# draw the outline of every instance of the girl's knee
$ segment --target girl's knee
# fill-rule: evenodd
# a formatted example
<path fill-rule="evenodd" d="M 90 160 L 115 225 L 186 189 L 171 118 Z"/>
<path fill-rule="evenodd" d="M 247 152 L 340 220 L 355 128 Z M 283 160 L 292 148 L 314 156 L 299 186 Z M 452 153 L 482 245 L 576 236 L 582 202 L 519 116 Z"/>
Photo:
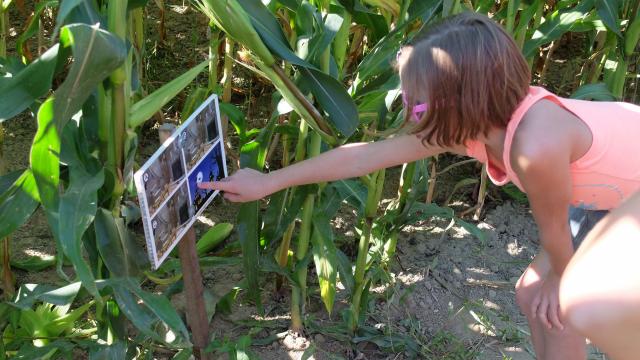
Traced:
<path fill-rule="evenodd" d="M 532 302 L 541 285 L 541 280 L 537 274 L 533 274 L 528 268 L 522 275 L 516 283 L 515 288 L 515 292 L 516 302 L 523 313 L 528 316 L 529 314 Z"/>
<path fill-rule="evenodd" d="M 570 270 L 565 272 L 561 281 L 559 291 L 559 297 L 561 316 L 564 322 L 568 323 L 571 327 L 583 334 L 589 334 L 596 329 L 601 326 L 603 321 L 606 322 L 607 316 L 602 314 L 602 305 L 592 297 L 587 288 L 583 276 L 579 272 Z"/>

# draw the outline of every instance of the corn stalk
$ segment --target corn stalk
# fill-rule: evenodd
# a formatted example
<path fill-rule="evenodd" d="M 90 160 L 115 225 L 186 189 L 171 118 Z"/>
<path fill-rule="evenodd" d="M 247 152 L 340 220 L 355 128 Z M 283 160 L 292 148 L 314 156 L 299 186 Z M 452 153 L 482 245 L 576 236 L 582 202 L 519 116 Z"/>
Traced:
<path fill-rule="evenodd" d="M 0 272 L 2 287 L 4 293 L 4 297 L 8 300 L 12 298 L 15 292 L 15 278 L 11 270 L 10 262 L 11 258 L 10 253 L 10 239 L 8 236 L 0 240 L 0 257 L 1 265 Z M 6 50 L 9 22 L 9 17 L 8 8 L 5 8 L 4 3 L 0 3 L 0 58 L 6 58 L 7 54 Z M 4 175 L 7 171 L 4 156 L 4 145 L 5 131 L 3 125 L 0 123 L 0 176 Z"/>

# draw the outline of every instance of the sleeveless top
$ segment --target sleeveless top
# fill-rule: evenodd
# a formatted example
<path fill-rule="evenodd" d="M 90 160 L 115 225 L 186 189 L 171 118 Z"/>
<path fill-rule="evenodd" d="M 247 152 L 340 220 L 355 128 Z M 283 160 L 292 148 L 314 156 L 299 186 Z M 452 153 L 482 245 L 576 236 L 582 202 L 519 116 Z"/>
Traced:
<path fill-rule="evenodd" d="M 570 164 L 572 183 L 571 206 L 592 210 L 608 210 L 616 207 L 624 200 L 640 189 L 640 106 L 622 102 L 596 102 L 562 98 L 540 87 L 531 86 L 528 94 L 515 110 L 507 126 L 504 146 L 503 159 L 506 172 L 495 166 L 489 161 L 484 143 L 472 139 L 466 143 L 467 154 L 486 164 L 488 176 L 494 184 L 501 186 L 511 181 L 522 191 L 525 191 L 511 166 L 509 155 L 515 132 L 524 115 L 531 106 L 541 99 L 548 99 L 572 113 L 584 122 L 592 133 L 592 145 L 584 156 Z"/>

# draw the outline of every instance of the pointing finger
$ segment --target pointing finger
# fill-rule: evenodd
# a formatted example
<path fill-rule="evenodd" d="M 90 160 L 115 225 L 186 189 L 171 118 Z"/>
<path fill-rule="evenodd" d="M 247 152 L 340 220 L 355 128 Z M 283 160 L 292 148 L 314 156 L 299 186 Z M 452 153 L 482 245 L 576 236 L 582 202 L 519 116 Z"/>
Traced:
<path fill-rule="evenodd" d="M 214 190 L 227 191 L 229 187 L 229 186 L 228 182 L 221 181 L 217 181 L 215 182 L 203 182 L 197 183 L 198 188 L 205 189 Z"/>

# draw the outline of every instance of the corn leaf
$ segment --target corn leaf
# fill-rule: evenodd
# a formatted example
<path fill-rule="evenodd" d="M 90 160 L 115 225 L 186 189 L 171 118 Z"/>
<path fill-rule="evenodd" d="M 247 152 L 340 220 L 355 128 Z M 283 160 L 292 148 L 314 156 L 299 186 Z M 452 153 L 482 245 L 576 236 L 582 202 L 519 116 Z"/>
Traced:
<path fill-rule="evenodd" d="M 11 266 L 15 268 L 21 269 L 26 271 L 35 272 L 43 270 L 47 268 L 55 265 L 56 261 L 56 257 L 52 255 L 36 255 L 34 256 L 29 256 L 23 259 L 11 259 Z"/>
<path fill-rule="evenodd" d="M 1 186 L 0 189 L 0 220 L 0 239 L 9 235 L 27 221 L 38 206 L 39 199 L 39 195 L 33 173 L 28 169 L 21 173 L 18 171 L 0 177 Z"/>
<path fill-rule="evenodd" d="M 330 13 L 326 15 L 324 22 L 321 27 L 320 33 L 312 38 L 309 45 L 309 59 L 314 59 L 318 56 L 331 45 L 342 25 L 344 18 L 337 14 Z"/>
<path fill-rule="evenodd" d="M 101 20 L 96 10 L 92 1 L 84 0 L 62 0 L 60 5 L 58 8 L 58 13 L 56 19 L 56 25 L 53 32 L 56 36 L 61 26 L 70 23 L 84 23 L 89 25 L 93 25 L 100 22 Z"/>
<path fill-rule="evenodd" d="M 119 279 L 112 279 L 101 284 L 101 286 L 110 286 L 113 290 L 114 295 L 121 311 L 136 327 L 139 331 L 155 340 L 173 347 L 180 348 L 189 346 L 189 335 L 184 324 L 168 299 L 162 296 L 145 292 L 136 284 L 130 279 L 121 278 Z M 163 334 L 158 332 L 163 330 Z"/>
<path fill-rule="evenodd" d="M 130 110 L 129 121 L 130 127 L 134 128 L 141 125 L 150 118 L 194 80 L 209 64 L 209 60 L 206 60 L 163 86 L 133 105 Z"/>
<path fill-rule="evenodd" d="M 57 212 L 59 199 L 58 189 L 59 181 L 59 168 L 60 138 L 55 126 L 54 109 L 54 102 L 51 97 L 40 106 L 37 117 L 38 125 L 38 129 L 32 144 L 30 158 L 31 169 L 37 186 L 40 199 L 42 204 L 48 212 L 50 219 L 50 223 L 54 223 L 55 213 Z M 54 229 L 54 235 L 57 231 L 57 224 L 56 223 Z"/>
<path fill-rule="evenodd" d="M 28 345 L 22 347 L 12 358 L 17 360 L 21 360 L 44 359 L 51 358 L 56 351 L 60 351 L 68 357 L 71 353 L 75 346 L 72 342 L 64 340 L 57 340 L 53 342 L 48 344 L 41 347 L 37 347 L 29 342 Z"/>
<path fill-rule="evenodd" d="M 122 219 L 120 218 L 116 219 L 111 211 L 101 208 L 97 210 L 94 224 L 96 239 L 96 246 L 105 265 L 113 277 L 134 277 L 138 275 L 140 271 L 140 264 L 137 262 L 141 259 L 146 259 L 145 255 L 129 235 Z"/>
<path fill-rule="evenodd" d="M 65 80 L 55 92 L 55 115 L 58 131 L 61 132 L 67 122 L 81 107 L 98 85 L 123 63 L 126 57 L 126 48 L 124 42 L 114 35 L 97 27 L 100 25 L 91 26 L 84 24 L 72 24 L 62 28 L 60 36 L 60 43 L 66 47 L 71 47 L 74 57 L 73 63 Z"/>
<path fill-rule="evenodd" d="M 257 201 L 253 201 L 241 205 L 238 215 L 238 220 L 237 231 L 243 255 L 243 261 L 244 273 L 248 286 L 248 296 L 255 302 L 259 312 L 262 312 L 258 275 L 260 264 L 259 258 L 260 236 L 259 205 Z M 274 116 L 260 132 L 257 138 L 241 147 L 240 162 L 241 167 L 247 167 L 260 170 L 264 167 L 265 159 L 272 135 L 275 128 L 277 117 Z"/>
<path fill-rule="evenodd" d="M 25 284 L 20 287 L 13 304 L 12 305 L 21 309 L 30 309 L 36 302 L 40 301 L 50 303 L 55 305 L 64 306 L 71 304 L 80 290 L 81 286 L 81 282 L 76 282 L 59 288 L 44 284 Z"/>
<path fill-rule="evenodd" d="M 83 285 L 99 302 L 100 296 L 96 287 L 92 271 L 82 254 L 82 237 L 93 221 L 97 210 L 97 194 L 104 181 L 104 174 L 103 170 L 93 175 L 87 173 L 78 166 L 71 166 L 70 171 L 71 179 L 69 187 L 60 199 L 59 212 L 59 237 L 64 253 L 69 259 Z"/>
<path fill-rule="evenodd" d="M 37 59 L 22 70 L 9 77 L 0 77 L 0 105 L 0 123 L 20 113 L 49 91 L 56 66 L 59 47 L 58 45 L 54 45 Z"/>
<path fill-rule="evenodd" d="M 358 210 L 358 213 L 363 214 L 366 205 L 368 189 L 362 182 L 351 179 L 341 180 L 333 182 L 331 185 L 333 187 L 341 194 L 344 200 Z"/>
<path fill-rule="evenodd" d="M 24 56 L 23 50 L 25 42 L 30 38 L 37 34 L 39 30 L 41 19 L 41 15 L 44 10 L 49 7 L 54 8 L 58 5 L 58 0 L 48 0 L 46 1 L 38 2 L 35 7 L 34 12 L 30 19 L 25 31 L 22 32 L 16 41 L 16 47 L 17 51 L 20 56 Z"/>
<path fill-rule="evenodd" d="M 351 260 L 339 249 L 337 249 L 336 254 L 337 263 L 339 276 L 340 276 L 340 282 L 344 286 L 348 293 L 353 293 L 353 289 L 355 288 L 355 280 L 352 267 Z"/>
<path fill-rule="evenodd" d="M 195 0 L 197 7 L 205 14 L 220 28 L 230 37 L 244 46 L 249 49 L 268 66 L 271 66 L 275 63 L 275 59 L 256 31 L 249 16 L 237 0 Z"/>
<path fill-rule="evenodd" d="M 610 30 L 620 37 L 622 37 L 618 15 L 619 9 L 619 0 L 596 0 L 596 10 L 599 16 L 607 27 Z"/>
<path fill-rule="evenodd" d="M 315 265 L 320 287 L 321 298 L 329 314 L 331 314 L 335 300 L 338 263 L 338 259 L 336 255 L 337 250 L 334 243 L 333 234 L 330 224 L 329 218 L 325 216 L 323 212 L 319 211 L 314 214 L 313 224 L 314 228 L 311 239 L 313 245 L 312 250 Z"/>
<path fill-rule="evenodd" d="M 613 101 L 617 100 L 615 96 L 609 89 L 606 84 L 602 83 L 597 83 L 593 84 L 587 84 L 582 86 L 575 91 L 571 96 L 571 98 L 585 100 L 609 101 Z"/>
<path fill-rule="evenodd" d="M 269 206 L 266 210 L 263 217 L 263 226 L 261 235 L 265 240 L 267 244 L 281 237 L 287 228 L 296 218 L 301 208 L 305 198 L 316 186 L 301 186 L 296 188 L 292 199 L 289 201 L 289 191 L 284 190 L 273 195 L 269 198 Z"/>
<path fill-rule="evenodd" d="M 304 68 L 300 68 L 300 77 L 299 81 L 302 90 L 312 93 L 321 106 L 328 115 L 329 121 L 342 135 L 345 138 L 350 137 L 355 131 L 359 123 L 357 107 L 342 84 L 337 80 L 329 75 L 313 69 Z"/>
<path fill-rule="evenodd" d="M 535 32 L 531 39 L 525 42 L 523 49 L 523 53 L 525 57 L 531 57 L 539 47 L 550 42 L 560 38 L 565 33 L 571 30 L 574 25 L 582 19 L 586 18 L 589 13 L 593 8 L 593 0 L 586 0 L 581 2 L 575 7 L 568 9 L 557 10 L 547 17 L 544 22 Z"/>
<path fill-rule="evenodd" d="M 92 343 L 89 349 L 89 359 L 94 360 L 126 359 L 127 348 L 125 342 L 121 341 L 116 341 L 112 343 L 107 345 L 100 345 L 97 343 Z"/>
<path fill-rule="evenodd" d="M 291 49 L 284 33 L 280 25 L 273 14 L 269 10 L 260 0 L 238 0 L 249 17 L 253 26 L 266 46 L 275 54 L 282 59 L 293 64 L 306 67 L 313 67 L 312 65 L 298 57 Z"/>

